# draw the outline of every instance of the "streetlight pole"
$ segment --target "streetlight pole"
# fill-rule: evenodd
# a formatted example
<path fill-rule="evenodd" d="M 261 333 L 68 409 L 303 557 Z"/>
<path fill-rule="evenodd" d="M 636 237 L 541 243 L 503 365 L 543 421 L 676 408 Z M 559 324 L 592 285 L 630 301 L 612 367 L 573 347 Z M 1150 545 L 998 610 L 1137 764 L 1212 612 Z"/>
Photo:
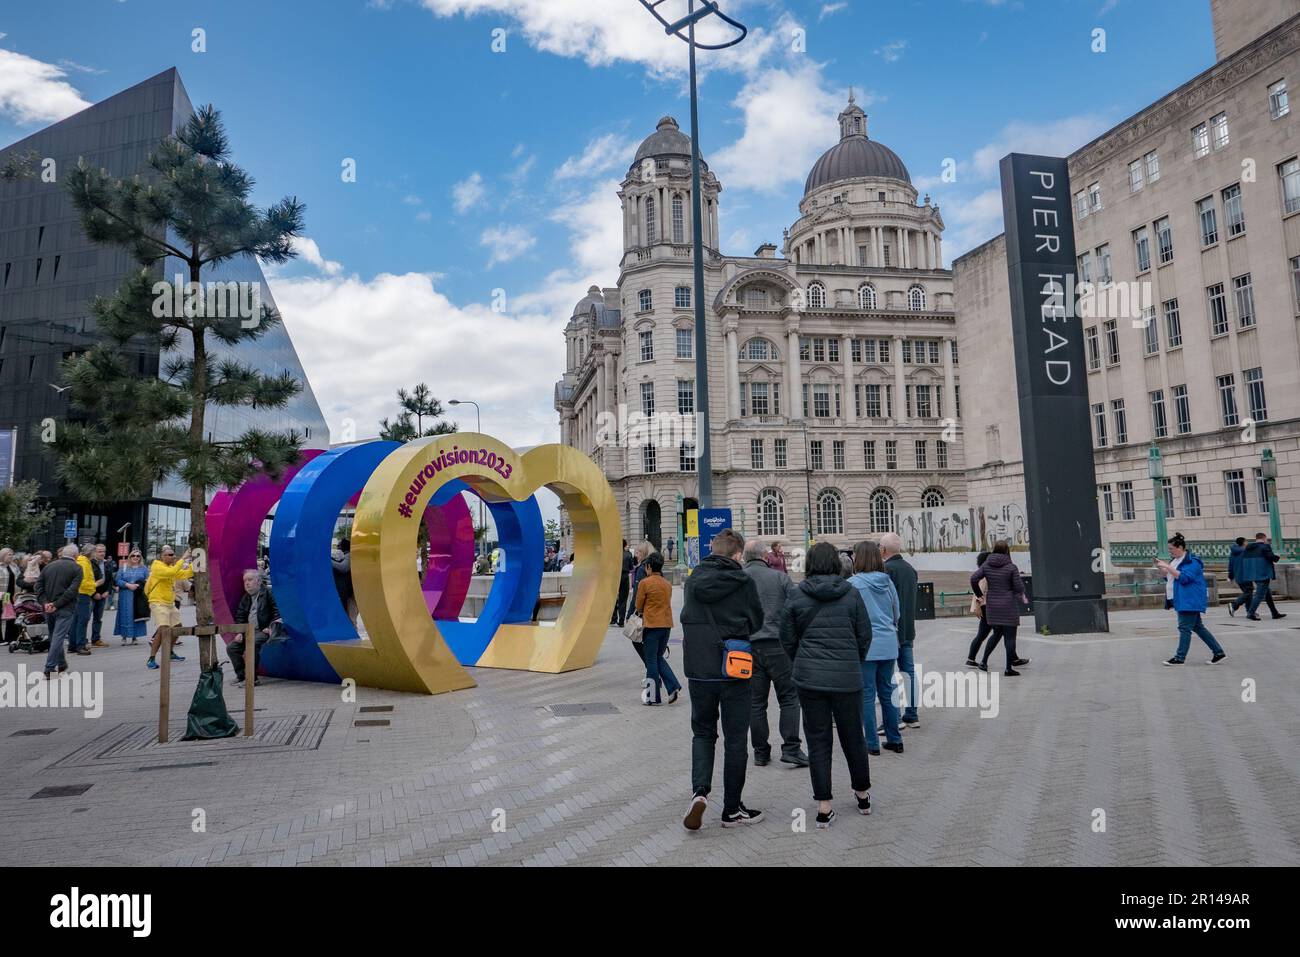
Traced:
<path fill-rule="evenodd" d="M 1160 450 L 1153 442 L 1149 449 L 1148 460 L 1148 471 L 1152 482 L 1153 488 L 1156 540 L 1156 557 L 1164 556 L 1168 537 L 1167 530 L 1163 483 L 1164 474 L 1162 456 Z"/>
<path fill-rule="evenodd" d="M 805 417 L 800 420 L 802 424 L 804 441 L 805 463 L 805 480 L 806 502 L 804 519 L 805 531 L 805 556 L 812 542 L 811 526 L 813 511 L 811 495 L 811 466 L 807 419 Z"/>
<path fill-rule="evenodd" d="M 719 50 L 738 44 L 747 36 L 747 27 L 722 13 L 714 0 L 703 0 L 698 11 L 694 0 L 687 0 L 687 15 L 671 24 L 656 10 L 666 0 L 639 0 L 668 33 L 687 43 L 689 52 L 689 86 L 691 125 L 692 218 L 695 337 L 697 464 L 699 479 L 699 504 L 701 508 L 713 505 L 706 326 L 705 321 L 702 212 L 696 58 L 696 49 Z M 714 44 L 698 43 L 695 36 L 695 24 L 712 14 L 739 31 L 739 35 L 727 42 Z"/>
<path fill-rule="evenodd" d="M 468 404 L 474 406 L 476 414 L 476 432 L 481 433 L 481 411 L 478 403 L 472 400 L 468 400 L 450 399 L 449 404 L 453 406 L 457 406 L 461 404 Z M 486 528 L 483 499 L 479 496 L 479 525 L 483 532 L 482 550 L 480 554 L 486 554 L 486 536 L 487 532 Z"/>
<path fill-rule="evenodd" d="M 1278 502 L 1276 485 L 1277 473 L 1277 463 L 1271 448 L 1264 448 L 1261 453 L 1261 477 L 1265 480 L 1270 522 L 1270 533 L 1275 549 L 1281 552 L 1284 546 Z"/>

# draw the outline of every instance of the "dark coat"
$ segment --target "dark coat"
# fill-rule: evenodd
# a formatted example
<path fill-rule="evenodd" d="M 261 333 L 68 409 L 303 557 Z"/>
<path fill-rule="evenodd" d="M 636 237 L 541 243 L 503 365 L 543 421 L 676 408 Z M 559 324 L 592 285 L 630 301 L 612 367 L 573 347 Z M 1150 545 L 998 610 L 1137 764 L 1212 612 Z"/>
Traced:
<path fill-rule="evenodd" d="M 82 568 L 75 560 L 66 558 L 55 558 L 42 569 L 36 592 L 38 601 L 43 604 L 50 603 L 58 610 L 63 610 L 74 604 L 77 600 L 83 574 Z"/>
<path fill-rule="evenodd" d="M 763 626 L 764 614 L 758 591 L 753 580 L 735 560 L 710 554 L 702 560 L 685 582 L 683 607 L 680 616 L 683 633 L 684 668 L 688 678 L 703 680 L 727 680 L 723 673 L 723 640 L 736 638 L 747 640 Z"/>
<path fill-rule="evenodd" d="M 977 590 L 976 586 L 981 579 L 986 582 L 985 620 L 992 626 L 1018 626 L 1021 610 L 1024 605 L 1025 592 L 1019 571 L 1008 555 L 994 553 L 970 578 L 972 590 Z"/>
<path fill-rule="evenodd" d="M 260 591 L 262 599 L 258 609 L 257 621 L 254 623 L 256 631 L 260 632 L 270 627 L 271 623 L 280 617 L 278 610 L 271 592 L 270 588 L 264 585 Z M 242 624 L 248 623 L 253 597 L 244 591 L 235 614 L 235 623 Z"/>
<path fill-rule="evenodd" d="M 871 627 L 865 606 L 857 590 L 846 580 L 837 575 L 810 576 L 792 589 L 782 611 L 781 641 L 793 664 L 793 678 L 800 689 L 837 693 L 862 691 L 862 664 L 871 641 Z"/>
<path fill-rule="evenodd" d="M 898 624 L 898 640 L 901 645 L 910 645 L 914 643 L 918 577 L 914 568 L 900 555 L 893 555 L 884 564 L 884 570 L 893 582 L 899 598 L 900 612 Z"/>
<path fill-rule="evenodd" d="M 1242 559 L 1245 551 L 1245 546 L 1241 546 L 1234 543 L 1230 548 L 1230 555 L 1228 563 L 1228 580 L 1241 583 L 1248 581 L 1241 574 Z"/>
<path fill-rule="evenodd" d="M 761 628 L 751 636 L 751 641 L 777 641 L 780 636 L 780 622 L 781 612 L 793 583 L 785 572 L 772 567 L 764 559 L 751 559 L 745 563 L 744 570 L 755 582 L 764 611 L 764 622 Z"/>
<path fill-rule="evenodd" d="M 1276 577 L 1274 565 L 1279 559 L 1267 542 L 1253 541 L 1245 546 L 1237 571 L 1240 577 L 1234 579 L 1241 582 L 1253 582 L 1270 581 Z"/>

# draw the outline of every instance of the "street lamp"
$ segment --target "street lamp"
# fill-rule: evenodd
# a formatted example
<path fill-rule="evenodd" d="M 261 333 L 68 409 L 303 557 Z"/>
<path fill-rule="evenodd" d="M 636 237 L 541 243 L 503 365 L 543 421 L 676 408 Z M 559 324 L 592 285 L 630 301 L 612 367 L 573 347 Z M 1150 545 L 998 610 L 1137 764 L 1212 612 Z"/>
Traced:
<path fill-rule="evenodd" d="M 1148 462 L 1148 473 L 1152 480 L 1155 511 L 1156 539 L 1156 556 L 1160 557 L 1165 554 L 1167 538 L 1167 529 L 1163 483 L 1164 473 L 1162 456 L 1160 450 L 1153 442 L 1149 449 Z"/>
<path fill-rule="evenodd" d="M 696 405 L 697 421 L 703 422 L 697 456 L 697 468 L 699 475 L 699 504 L 701 508 L 712 506 L 711 442 L 710 438 L 707 351 L 705 324 L 702 217 L 696 61 L 696 49 L 719 50 L 739 44 L 747 34 L 747 27 L 722 13 L 714 0 L 703 0 L 697 11 L 695 0 L 687 0 L 687 15 L 673 23 L 666 20 L 657 10 L 666 0 L 639 0 L 667 32 L 687 43 L 689 52 L 689 90 L 691 119 L 692 215 L 695 328 Z M 695 37 L 695 23 L 709 16 L 715 16 L 740 32 L 728 42 L 698 43 Z"/>
<path fill-rule="evenodd" d="M 811 526 L 813 507 L 811 496 L 811 465 L 807 418 L 800 419 L 803 430 L 805 461 L 805 481 L 806 503 L 804 514 L 805 536 L 805 556 L 810 548 L 812 539 Z"/>
<path fill-rule="evenodd" d="M 1275 549 L 1281 552 L 1283 545 L 1281 523 L 1276 491 L 1277 465 L 1273 452 L 1270 448 L 1264 448 L 1261 452 L 1261 477 L 1265 480 L 1270 522 L 1270 533 Z"/>
<path fill-rule="evenodd" d="M 472 400 L 468 400 L 450 399 L 448 405 L 457 406 L 463 404 L 468 404 L 474 406 L 476 413 L 476 432 L 481 433 L 481 411 L 478 403 Z M 485 520 L 483 499 L 479 495 L 479 525 L 483 530 L 482 553 L 486 553 L 486 536 L 487 532 Z"/>

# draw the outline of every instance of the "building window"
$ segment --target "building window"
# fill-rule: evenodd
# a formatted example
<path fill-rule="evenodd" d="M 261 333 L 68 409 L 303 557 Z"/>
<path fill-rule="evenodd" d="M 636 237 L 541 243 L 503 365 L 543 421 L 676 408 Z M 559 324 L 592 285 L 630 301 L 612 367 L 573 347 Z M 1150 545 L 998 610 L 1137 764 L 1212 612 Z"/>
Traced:
<path fill-rule="evenodd" d="M 640 391 L 642 411 L 643 415 L 648 416 L 652 416 L 655 412 L 655 407 L 654 386 L 653 382 L 642 382 L 640 385 Z"/>
<path fill-rule="evenodd" d="M 922 507 L 927 508 L 937 508 L 943 506 L 945 499 L 943 491 L 937 488 L 932 487 L 925 490 L 922 494 Z"/>
<path fill-rule="evenodd" d="M 1133 233 L 1133 237 L 1137 267 L 1137 272 L 1142 273 L 1148 271 L 1151 265 L 1149 235 L 1147 227 L 1142 227 Z"/>
<path fill-rule="evenodd" d="M 832 442 L 832 469 L 842 471 L 846 469 L 845 441 L 837 440 Z"/>
<path fill-rule="evenodd" d="M 1234 297 L 1238 316 L 1239 328 L 1248 328 L 1255 325 L 1255 319 L 1253 291 L 1251 274 L 1247 274 L 1233 278 Z"/>
<path fill-rule="evenodd" d="M 1162 266 L 1172 261 L 1174 253 L 1171 225 L 1168 217 L 1164 217 L 1156 221 L 1155 225 L 1159 262 Z"/>
<path fill-rule="evenodd" d="M 1136 519 L 1135 501 L 1132 481 L 1119 482 L 1117 487 L 1119 492 L 1121 509 L 1121 521 L 1132 521 Z"/>
<path fill-rule="evenodd" d="M 1175 502 L 1172 479 L 1164 476 L 1161 480 L 1161 494 L 1163 499 L 1166 518 L 1171 518 L 1176 517 Z"/>
<path fill-rule="evenodd" d="M 681 196 L 675 195 L 672 199 L 671 211 L 673 242 L 678 243 L 684 243 L 684 214 L 683 201 Z"/>
<path fill-rule="evenodd" d="M 1226 493 L 1229 514 L 1236 515 L 1242 515 L 1247 514 L 1249 510 L 1245 478 L 1243 470 L 1231 470 L 1224 472 Z"/>
<path fill-rule="evenodd" d="M 1229 330 L 1229 322 L 1224 285 L 1220 283 L 1207 288 L 1208 311 L 1210 316 L 1212 336 L 1225 335 Z"/>
<path fill-rule="evenodd" d="M 927 342 L 928 362 L 932 365 L 938 365 L 940 362 L 940 342 L 937 340 L 931 340 Z"/>
<path fill-rule="evenodd" d="M 656 221 L 656 205 L 653 197 L 647 197 L 646 202 L 646 228 L 647 242 L 651 244 L 655 243 L 657 238 Z"/>
<path fill-rule="evenodd" d="M 850 342 L 850 353 L 852 362 L 861 364 L 863 352 L 862 346 L 863 340 L 854 337 Z"/>
<path fill-rule="evenodd" d="M 885 445 L 886 470 L 896 470 L 898 467 L 897 450 L 897 440 L 886 440 Z"/>
<path fill-rule="evenodd" d="M 1235 375 L 1229 374 L 1216 377 L 1217 386 L 1220 398 L 1222 418 L 1224 427 L 1236 426 L 1239 421 L 1239 416 L 1235 392 Z"/>
<path fill-rule="evenodd" d="M 1094 438 L 1096 447 L 1103 448 L 1108 446 L 1105 407 L 1103 403 L 1096 403 L 1091 406 L 1095 432 Z"/>
<path fill-rule="evenodd" d="M 674 292 L 674 306 L 681 309 L 690 308 L 691 304 L 691 288 L 688 286 L 676 286 Z"/>
<path fill-rule="evenodd" d="M 756 416 L 764 416 L 775 413 L 771 408 L 769 393 L 769 384 L 764 382 L 753 382 L 748 384 L 749 404 L 748 414 Z M 744 407 L 744 391 L 742 387 L 742 415 L 746 414 Z"/>
<path fill-rule="evenodd" d="M 1125 399 L 1117 399 L 1111 401 L 1111 406 L 1115 429 L 1115 445 L 1127 444 L 1127 425 L 1125 403 Z"/>
<path fill-rule="evenodd" d="M 924 470 L 928 468 L 927 459 L 927 444 L 926 440 L 915 440 L 915 467 L 919 470 Z"/>
<path fill-rule="evenodd" d="M 653 360 L 654 356 L 653 345 L 653 333 L 648 330 L 639 332 L 640 361 L 644 362 Z"/>
<path fill-rule="evenodd" d="M 1269 514 L 1268 487 L 1268 482 L 1264 479 L 1261 467 L 1257 467 L 1253 469 L 1259 511 L 1265 514 Z"/>
<path fill-rule="evenodd" d="M 1213 148 L 1217 151 L 1227 147 L 1230 143 L 1228 124 L 1226 113 L 1221 112 L 1210 119 L 1211 134 L 1213 142 Z"/>
<path fill-rule="evenodd" d="M 1300 257 L 1294 257 L 1289 262 L 1290 266 L 1293 290 L 1296 301 L 1296 311 L 1300 314 Z"/>
<path fill-rule="evenodd" d="M 1148 182 L 1155 183 L 1160 177 L 1160 165 L 1157 151 L 1151 151 L 1144 155 Z"/>
<path fill-rule="evenodd" d="M 826 305 L 825 298 L 825 288 L 821 283 L 817 282 L 809 283 L 808 290 L 808 304 L 810 308 L 822 308 Z"/>
<path fill-rule="evenodd" d="M 810 454 L 809 468 L 815 471 L 819 471 L 824 469 L 823 440 L 814 440 L 810 442 Z"/>
<path fill-rule="evenodd" d="M 1084 252 L 1078 259 L 1078 273 L 1080 282 L 1088 283 L 1092 283 L 1092 260 L 1090 252 Z"/>
<path fill-rule="evenodd" d="M 765 468 L 764 461 L 764 441 L 761 439 L 750 439 L 751 463 L 751 468 L 757 470 L 761 470 Z"/>
<path fill-rule="evenodd" d="M 1105 244 L 1096 250 L 1099 272 L 1099 278 L 1100 282 L 1105 283 L 1111 282 L 1113 276 L 1110 249 L 1110 244 Z"/>
<path fill-rule="evenodd" d="M 1282 79 L 1269 86 L 1268 91 L 1269 111 L 1272 119 L 1279 119 L 1289 114 L 1289 99 L 1287 91 L 1286 81 Z"/>
<path fill-rule="evenodd" d="M 1242 204 L 1241 188 L 1239 184 L 1234 184 L 1222 192 L 1228 237 L 1232 238 L 1242 234 L 1246 229 Z"/>
<path fill-rule="evenodd" d="M 647 312 L 652 310 L 652 293 L 650 289 L 643 289 L 638 292 L 639 310 L 643 312 Z"/>
<path fill-rule="evenodd" d="M 1300 159 L 1293 159 L 1282 164 L 1279 168 L 1279 172 L 1282 188 L 1285 214 L 1289 215 L 1300 211 Z"/>
<path fill-rule="evenodd" d="M 688 443 L 684 443 L 679 448 L 679 471 L 684 472 L 695 472 L 697 460 L 694 444 Z"/>
<path fill-rule="evenodd" d="M 1193 475 L 1185 475 L 1179 477 L 1182 494 L 1184 516 L 1190 518 L 1200 517 L 1200 503 L 1197 476 Z"/>
<path fill-rule="evenodd" d="M 1085 328 L 1085 339 L 1087 350 L 1088 369 L 1095 371 L 1101 368 L 1101 361 L 1098 332 L 1096 326 Z"/>
<path fill-rule="evenodd" d="M 799 339 L 799 356 L 800 360 L 806 362 L 811 360 L 811 338 L 801 336 Z"/>
<path fill-rule="evenodd" d="M 950 343 L 950 349 L 951 361 L 953 365 L 957 365 L 959 363 L 958 342 L 955 338 L 949 341 Z"/>
<path fill-rule="evenodd" d="M 932 390 L 931 386 L 925 385 L 919 385 L 915 387 L 916 393 L 916 411 L 917 417 L 925 419 L 933 418 L 932 397 Z"/>
<path fill-rule="evenodd" d="M 767 307 L 768 301 L 767 292 L 764 288 L 756 286 L 748 286 L 745 291 L 745 303 L 748 308 L 763 309 Z"/>
<path fill-rule="evenodd" d="M 912 364 L 913 360 L 912 355 L 912 341 L 908 339 L 902 339 L 900 345 L 901 353 L 901 357 L 903 364 L 908 365 Z"/>
<path fill-rule="evenodd" d="M 908 308 L 912 311 L 921 311 L 925 310 L 925 293 L 922 287 L 918 286 L 914 286 L 909 289 L 908 296 Z"/>
<path fill-rule="evenodd" d="M 744 359 L 750 361 L 766 361 L 774 357 L 768 340 L 761 338 L 753 338 L 746 343 L 742 351 Z"/>
<path fill-rule="evenodd" d="M 872 440 L 867 440 L 863 442 L 864 468 L 867 470 L 876 470 L 876 443 Z"/>
<path fill-rule="evenodd" d="M 833 489 L 829 489 L 819 493 L 817 500 L 818 530 L 819 535 L 838 535 L 843 534 L 843 504 L 842 499 L 838 492 Z"/>
<path fill-rule="evenodd" d="M 1201 123 L 1192 129 L 1192 141 L 1194 157 L 1198 159 L 1208 155 L 1210 149 L 1209 128 L 1207 123 Z"/>
<path fill-rule="evenodd" d="M 652 445 L 646 445 L 642 447 L 643 469 L 643 473 L 650 474 L 656 472 L 656 448 Z"/>
<path fill-rule="evenodd" d="M 871 527 L 872 532 L 886 532 L 893 531 L 894 507 L 894 498 L 892 492 L 886 489 L 878 489 L 871 494 L 870 503 Z"/>
<path fill-rule="evenodd" d="M 1117 320 L 1107 320 L 1104 325 L 1107 353 L 1107 364 L 1112 366 L 1120 363 L 1120 351 L 1117 327 Z"/>
<path fill-rule="evenodd" d="M 827 340 L 827 357 L 829 362 L 837 364 L 840 360 L 840 340 L 836 338 L 831 338 Z"/>
<path fill-rule="evenodd" d="M 1138 192 L 1144 187 L 1144 169 L 1143 162 L 1139 159 L 1131 162 L 1128 167 L 1130 187 L 1131 192 Z"/>
<path fill-rule="evenodd" d="M 875 287 L 869 283 L 859 288 L 858 294 L 859 304 L 859 308 L 866 309 L 877 309 L 877 297 Z"/>
<path fill-rule="evenodd" d="M 1170 349 L 1181 346 L 1181 324 L 1178 299 L 1175 298 L 1164 302 L 1162 306 L 1165 319 L 1167 344 Z"/>
<path fill-rule="evenodd" d="M 1097 212 L 1101 210 L 1102 206 L 1102 202 L 1101 191 L 1099 182 L 1095 182 L 1088 187 L 1089 204 L 1090 212 Z"/>
<path fill-rule="evenodd" d="M 826 339 L 822 337 L 815 337 L 812 341 L 813 347 L 812 358 L 814 362 L 825 362 L 827 357 L 826 352 Z"/>
<path fill-rule="evenodd" d="M 774 439 L 774 467 L 777 469 L 784 469 L 788 467 L 788 450 L 787 439 L 782 438 Z"/>
<path fill-rule="evenodd" d="M 1209 197 L 1198 202 L 1197 206 L 1201 231 L 1202 242 L 1203 248 L 1213 245 L 1218 242 L 1217 213 L 1213 197 Z"/>
<path fill-rule="evenodd" d="M 890 361 L 890 340 L 886 339 L 878 340 L 879 360 L 880 364 L 888 364 Z"/>
<path fill-rule="evenodd" d="M 1152 417 L 1153 437 L 1158 438 L 1165 438 L 1168 434 L 1168 424 L 1163 390 L 1156 390 L 1149 393 L 1150 404 Z"/>
<path fill-rule="evenodd" d="M 866 394 L 866 417 L 874 419 L 882 418 L 881 387 L 879 384 L 869 384 L 865 386 Z"/>
<path fill-rule="evenodd" d="M 1145 307 L 1142 312 L 1142 320 L 1144 336 L 1144 350 L 1146 355 L 1152 355 L 1159 351 L 1159 332 L 1154 307 Z"/>
<path fill-rule="evenodd" d="M 830 397 L 830 386 L 826 384 L 814 384 L 813 389 L 813 414 L 815 418 L 831 418 Z"/>
<path fill-rule="evenodd" d="M 693 330 L 680 328 L 676 330 L 676 357 L 679 359 L 691 359 L 693 356 Z"/>
<path fill-rule="evenodd" d="M 1086 218 L 1088 215 L 1089 204 L 1088 195 L 1086 190 L 1081 190 L 1075 194 L 1075 199 L 1076 217 L 1081 220 Z"/>
<path fill-rule="evenodd" d="M 776 489 L 765 489 L 760 494 L 758 500 L 758 535 L 763 536 L 783 536 L 785 532 L 783 495 Z"/>
<path fill-rule="evenodd" d="M 1109 523 L 1114 521 L 1114 510 L 1113 503 L 1112 486 L 1107 483 L 1099 486 L 1099 491 L 1103 506 L 1104 520 Z"/>
<path fill-rule="evenodd" d="M 677 382 L 677 410 L 680 415 L 691 415 L 695 413 L 694 402 L 694 380 L 680 379 Z"/>
<path fill-rule="evenodd" d="M 1247 391 L 1248 413 L 1251 419 L 1256 422 L 1266 421 L 1268 417 L 1263 377 L 1261 367 L 1255 367 L 1244 371 L 1243 376 Z"/>
<path fill-rule="evenodd" d="M 1181 435 L 1190 433 L 1192 429 L 1190 411 L 1190 403 L 1186 384 L 1174 385 L 1171 389 L 1174 401 L 1177 433 Z"/>

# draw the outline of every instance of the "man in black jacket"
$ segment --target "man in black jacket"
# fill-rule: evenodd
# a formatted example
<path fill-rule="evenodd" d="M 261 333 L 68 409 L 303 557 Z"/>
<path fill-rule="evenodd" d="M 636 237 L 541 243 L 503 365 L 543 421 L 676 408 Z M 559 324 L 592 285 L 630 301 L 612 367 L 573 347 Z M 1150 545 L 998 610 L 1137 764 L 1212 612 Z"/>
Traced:
<path fill-rule="evenodd" d="M 902 726 L 911 729 L 919 729 L 919 716 L 917 708 L 917 688 L 913 650 L 915 635 L 915 624 L 918 576 L 914 568 L 902 556 L 902 539 L 897 533 L 889 532 L 882 535 L 879 544 L 884 561 L 885 572 L 893 583 L 898 594 L 900 614 L 897 629 L 899 652 L 897 663 L 899 674 L 907 676 L 906 706 L 901 717 Z"/>
<path fill-rule="evenodd" d="M 73 628 L 83 571 L 75 559 L 80 552 L 75 544 L 67 544 L 59 552 L 59 557 L 49 562 L 42 570 L 36 588 L 37 599 L 42 605 L 46 618 L 47 629 L 51 639 L 44 670 L 47 679 L 56 668 L 59 674 L 67 670 L 65 644 Z"/>
<path fill-rule="evenodd" d="M 633 566 L 633 558 L 627 546 L 627 541 L 623 538 L 622 547 L 621 576 L 616 604 L 611 619 L 611 625 L 616 625 L 621 628 L 625 625 L 629 594 L 630 577 Z"/>
<path fill-rule="evenodd" d="M 1267 603 L 1273 620 L 1286 617 L 1285 613 L 1280 613 L 1277 609 L 1271 593 L 1271 581 L 1276 578 L 1275 564 L 1281 559 L 1272 549 L 1266 533 L 1260 532 L 1255 537 L 1255 541 L 1247 545 L 1243 553 L 1242 567 L 1254 583 L 1252 596 L 1247 606 L 1248 616 L 1251 620 L 1260 620 L 1257 613 L 1260 604 Z"/>
<path fill-rule="evenodd" d="M 237 624 L 253 622 L 255 633 L 255 664 L 254 685 L 261 684 L 256 675 L 256 668 L 260 661 L 260 649 L 271 637 L 273 623 L 280 619 L 269 585 L 262 581 L 260 573 L 255 568 L 244 572 L 243 581 L 244 591 L 234 617 Z M 245 643 L 242 637 L 230 643 L 227 649 L 236 678 L 236 684 L 242 684 L 245 679 Z"/>
<path fill-rule="evenodd" d="M 724 672 L 724 641 L 734 639 L 748 640 L 764 623 L 763 607 L 755 583 L 738 562 L 744 547 L 744 537 L 726 528 L 712 539 L 710 555 L 701 560 L 686 582 L 682 615 L 684 664 L 691 701 L 693 798 L 682 823 L 689 831 L 701 827 L 711 785 L 720 715 L 724 740 L 724 801 L 722 824 L 726 828 L 760 821 L 762 812 L 746 808 L 741 801 L 748 756 L 747 740 L 750 711 L 750 690 L 748 679 L 730 679 Z"/>

